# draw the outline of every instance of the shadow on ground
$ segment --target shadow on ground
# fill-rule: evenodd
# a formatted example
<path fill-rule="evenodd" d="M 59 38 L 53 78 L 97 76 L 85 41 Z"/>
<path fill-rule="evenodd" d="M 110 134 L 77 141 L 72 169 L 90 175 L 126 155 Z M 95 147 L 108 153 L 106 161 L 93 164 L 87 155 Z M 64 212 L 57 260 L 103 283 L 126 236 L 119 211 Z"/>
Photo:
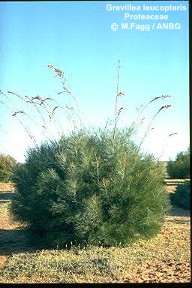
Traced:
<path fill-rule="evenodd" d="M 4 229 L 0 229 L 0 255 L 9 255 L 13 253 L 21 253 L 32 252 L 46 248 L 41 242 L 41 245 L 39 239 L 35 244 L 35 240 L 30 238 L 31 236 L 30 232 L 26 229 L 14 229 L 8 230 Z"/>
<path fill-rule="evenodd" d="M 190 217 L 190 210 L 186 210 L 179 207 L 175 205 L 172 205 L 171 214 L 170 216 L 183 217 Z"/>
<path fill-rule="evenodd" d="M 8 226 L 4 225 L 0 227 L 0 258 L 4 257 L 3 255 L 9 256 L 13 253 L 19 253 L 34 252 L 38 250 L 46 249 L 47 247 L 39 236 L 33 233 L 26 227 L 19 227 L 14 228 L 14 225 L 6 225 Z M 15 194 L 13 192 L 9 191 L 0 191 L 0 205 L 2 204 L 3 205 L 9 203 L 15 198 Z M 5 220 L 3 220 L 4 218 L 2 218 L 0 223 L 1 224 L 5 221 L 9 222 L 10 218 L 5 216 Z"/>
<path fill-rule="evenodd" d="M 14 193 L 10 192 L 4 192 L 2 193 L 1 191 L 0 196 L 0 203 L 9 202 L 9 201 L 14 199 L 15 197 Z"/>
<path fill-rule="evenodd" d="M 180 224 L 184 224 L 189 222 L 190 212 L 190 210 L 186 210 L 181 208 L 177 206 L 173 206 L 173 204 L 170 212 L 167 216 L 166 219 L 167 222 L 172 222 Z"/>

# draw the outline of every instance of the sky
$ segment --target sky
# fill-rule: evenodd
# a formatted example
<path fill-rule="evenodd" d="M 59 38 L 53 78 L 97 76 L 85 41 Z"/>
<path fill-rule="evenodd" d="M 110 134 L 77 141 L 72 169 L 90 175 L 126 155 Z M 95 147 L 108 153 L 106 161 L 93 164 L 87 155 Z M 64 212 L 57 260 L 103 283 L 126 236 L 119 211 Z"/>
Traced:
<path fill-rule="evenodd" d="M 189 145 L 189 13 L 189 1 L 56 1 L 22 2 L 0 2 L 0 148 L 0 153 L 9 154 L 20 162 L 24 161 L 28 149 L 34 146 L 34 143 L 41 143 L 45 140 L 59 137 L 64 132 L 71 131 L 74 122 L 67 119 L 72 115 L 76 125 L 81 121 L 85 126 L 94 128 L 101 127 L 114 127 L 115 102 L 117 91 L 122 92 L 118 99 L 117 111 L 121 110 L 118 120 L 119 127 L 129 127 L 137 118 L 138 124 L 135 139 L 136 143 L 142 143 L 141 148 L 161 160 L 175 159 L 178 152 L 186 150 Z M 41 106 L 38 99 L 34 99 L 35 104 L 27 101 L 38 95 L 41 99 L 50 98 Z M 70 93 L 58 93 L 63 91 L 62 78 Z M 59 77 L 53 67 L 63 71 L 63 78 Z M 148 18 L 155 16 L 158 20 L 152 19 L 140 20 L 139 17 Z M 162 97 L 148 104 L 153 99 L 162 95 L 171 97 Z M 74 109 L 78 109 L 80 116 L 76 116 Z M 142 114 L 142 107 L 145 107 Z"/>

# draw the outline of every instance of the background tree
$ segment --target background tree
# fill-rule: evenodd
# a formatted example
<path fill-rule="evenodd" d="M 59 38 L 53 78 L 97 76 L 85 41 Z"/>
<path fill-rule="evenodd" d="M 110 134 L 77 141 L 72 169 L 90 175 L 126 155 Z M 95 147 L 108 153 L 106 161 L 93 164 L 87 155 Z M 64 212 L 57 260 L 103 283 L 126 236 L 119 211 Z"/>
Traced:
<path fill-rule="evenodd" d="M 188 148 L 187 150 L 183 152 L 179 152 L 176 157 L 176 160 L 174 161 L 170 160 L 167 165 L 167 172 L 171 178 L 176 179 L 180 179 L 190 178 L 190 149 Z"/>
<path fill-rule="evenodd" d="M 0 154 L 0 181 L 3 182 L 7 182 L 11 181 L 11 179 L 13 172 L 13 168 L 14 168 L 16 164 L 16 160 L 12 157 L 9 155 Z"/>
<path fill-rule="evenodd" d="M 176 205 L 184 209 L 189 210 L 190 208 L 190 181 L 187 180 L 183 183 L 178 185 L 177 189 L 176 189 L 175 193 L 170 193 L 171 201 L 172 204 L 175 205 Z"/>

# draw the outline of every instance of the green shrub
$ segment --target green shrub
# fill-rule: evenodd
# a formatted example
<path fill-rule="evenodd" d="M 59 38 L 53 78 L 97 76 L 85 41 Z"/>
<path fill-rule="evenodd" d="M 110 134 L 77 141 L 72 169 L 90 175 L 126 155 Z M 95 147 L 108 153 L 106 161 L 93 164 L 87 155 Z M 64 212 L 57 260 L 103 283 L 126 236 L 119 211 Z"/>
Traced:
<path fill-rule="evenodd" d="M 91 244 L 96 245 L 100 244 L 108 246 L 128 243 L 137 237 L 149 237 L 156 234 L 161 226 L 164 215 L 169 208 L 169 201 L 163 181 L 165 172 L 163 164 L 150 155 L 140 153 L 139 149 L 131 140 L 131 131 L 127 129 L 123 131 L 117 130 L 115 134 L 105 130 L 101 131 L 94 135 L 88 131 L 82 131 L 76 134 L 61 137 L 59 141 L 44 143 L 40 147 L 29 150 L 24 164 L 17 165 L 14 176 L 14 182 L 16 186 L 16 198 L 12 204 L 12 212 L 16 219 L 25 222 L 49 244 L 63 246 L 72 244 Z"/>
<path fill-rule="evenodd" d="M 12 157 L 10 155 L 6 155 L 0 154 L 0 182 L 7 182 L 11 181 L 12 173 L 13 173 L 13 169 L 16 164 L 16 160 Z"/>
<path fill-rule="evenodd" d="M 190 208 L 190 181 L 186 181 L 183 183 L 178 185 L 178 186 L 175 192 L 170 194 L 171 198 L 171 203 L 187 210 L 191 209 Z"/>
<path fill-rule="evenodd" d="M 169 174 L 170 178 L 177 179 L 181 179 L 190 178 L 190 151 L 188 147 L 187 151 L 178 153 L 175 161 L 169 161 L 167 165 L 167 173 Z"/>

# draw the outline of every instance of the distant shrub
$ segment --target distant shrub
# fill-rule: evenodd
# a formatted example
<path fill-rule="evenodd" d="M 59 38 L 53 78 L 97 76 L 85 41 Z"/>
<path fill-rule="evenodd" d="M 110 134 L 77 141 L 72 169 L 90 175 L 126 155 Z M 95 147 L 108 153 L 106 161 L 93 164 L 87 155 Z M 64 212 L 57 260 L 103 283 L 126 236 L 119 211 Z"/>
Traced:
<path fill-rule="evenodd" d="M 114 136 L 110 131 L 100 131 L 94 135 L 88 131 L 82 131 L 76 134 L 72 134 L 68 137 L 64 136 L 58 141 L 44 143 L 40 147 L 29 150 L 24 164 L 18 165 L 15 170 L 14 181 L 16 188 L 16 198 L 12 204 L 12 212 L 16 219 L 29 223 L 30 227 L 51 245 L 70 245 L 70 243 L 102 245 L 110 246 L 128 243 L 137 237 L 149 237 L 156 234 L 161 226 L 164 215 L 169 208 L 169 200 L 163 183 L 165 172 L 164 165 L 151 155 L 140 153 L 139 149 L 131 140 L 131 131 L 128 129 L 123 131 L 117 130 Z"/>
<path fill-rule="evenodd" d="M 190 181 L 186 181 L 183 183 L 178 185 L 177 189 L 176 189 L 175 193 L 171 193 L 170 195 L 172 204 L 176 205 L 184 209 L 189 210 L 190 208 Z"/>
<path fill-rule="evenodd" d="M 187 151 L 178 153 L 175 161 L 169 161 L 167 165 L 167 173 L 169 174 L 170 178 L 177 179 L 181 179 L 190 178 L 190 154 L 189 147 Z"/>
<path fill-rule="evenodd" d="M 0 182 L 7 182 L 11 181 L 12 173 L 13 173 L 13 169 L 16 164 L 16 160 L 12 157 L 8 155 L 6 155 L 0 154 Z"/>

